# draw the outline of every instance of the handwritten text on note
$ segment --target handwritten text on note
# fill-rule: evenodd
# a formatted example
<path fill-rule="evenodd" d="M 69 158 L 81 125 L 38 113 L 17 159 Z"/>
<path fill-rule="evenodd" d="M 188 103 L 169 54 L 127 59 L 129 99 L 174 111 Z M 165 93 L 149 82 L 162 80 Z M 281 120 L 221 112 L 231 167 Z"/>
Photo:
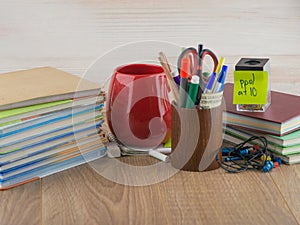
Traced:
<path fill-rule="evenodd" d="M 233 104 L 266 104 L 267 102 L 268 86 L 268 72 L 266 71 L 234 71 L 234 87 L 233 100 Z"/>

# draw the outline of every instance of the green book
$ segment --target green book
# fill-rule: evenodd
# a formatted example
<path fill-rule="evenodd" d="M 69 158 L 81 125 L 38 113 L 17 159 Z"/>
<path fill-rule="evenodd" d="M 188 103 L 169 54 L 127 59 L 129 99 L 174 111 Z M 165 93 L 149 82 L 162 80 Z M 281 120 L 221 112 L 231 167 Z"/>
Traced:
<path fill-rule="evenodd" d="M 293 132 L 289 134 L 282 136 L 281 137 L 272 135 L 268 135 L 268 140 L 281 146 L 286 147 L 292 146 L 295 145 L 300 144 L 300 130 Z"/>
<path fill-rule="evenodd" d="M 60 109 L 61 108 L 56 106 L 58 106 L 67 104 L 72 103 L 72 100 L 68 99 L 70 100 L 64 100 L 47 103 L 40 104 L 31 106 L 27 106 L 25 107 L 12 109 L 1 111 L 0 112 L 0 127 L 15 123 L 16 122 L 20 122 L 20 119 L 27 117 L 28 117 L 42 113 L 45 113 L 50 111 L 46 109 L 51 109 L 51 111 Z M 39 112 L 37 113 L 32 113 L 34 112 Z"/>
<path fill-rule="evenodd" d="M 300 153 L 296 154 L 288 155 L 282 155 L 274 153 L 272 153 L 273 156 L 281 158 L 282 161 L 287 164 L 295 164 L 300 162 Z"/>
<path fill-rule="evenodd" d="M 63 101 L 58 101 L 47 103 L 30 106 L 19 108 L 12 109 L 8 110 L 0 111 L 0 119 L 1 119 L 14 116 L 16 115 L 25 113 L 33 111 L 58 105 L 68 103 L 73 101 L 71 100 L 61 100 Z"/>
<path fill-rule="evenodd" d="M 251 133 L 248 131 L 243 130 L 230 127 L 227 126 L 225 130 L 225 135 L 224 139 L 235 144 L 237 144 L 248 139 L 253 136 L 265 136 L 268 141 L 268 148 L 269 150 L 282 155 L 288 155 L 293 154 L 300 153 L 300 143 L 292 144 L 294 145 L 285 146 L 281 146 L 276 143 L 272 142 L 272 140 L 270 140 L 270 135 L 255 133 Z M 262 144 L 258 141 L 253 141 L 253 143 L 258 144 Z"/>
<path fill-rule="evenodd" d="M 235 128 L 228 126 L 228 128 L 231 132 L 235 133 L 239 131 L 240 131 L 246 135 L 257 136 L 263 136 L 272 144 L 280 147 L 285 148 L 291 147 L 296 145 L 300 145 L 300 130 L 296 131 L 293 132 L 283 136 L 278 136 L 267 134 L 265 134 L 257 132 L 253 132 L 245 129 Z"/>

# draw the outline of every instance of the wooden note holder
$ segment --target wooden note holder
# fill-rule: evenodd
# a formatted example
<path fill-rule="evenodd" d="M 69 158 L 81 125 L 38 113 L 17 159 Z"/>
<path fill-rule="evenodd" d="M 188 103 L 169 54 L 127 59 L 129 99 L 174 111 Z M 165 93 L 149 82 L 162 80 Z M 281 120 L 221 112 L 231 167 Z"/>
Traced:
<path fill-rule="evenodd" d="M 171 162 L 172 166 L 178 169 L 189 171 L 207 171 L 219 168 L 219 166 L 214 157 L 218 154 L 220 160 L 222 155 L 221 149 L 222 143 L 222 117 L 223 109 L 222 105 L 211 109 L 192 109 L 180 108 L 173 104 L 172 105 L 172 149 Z"/>

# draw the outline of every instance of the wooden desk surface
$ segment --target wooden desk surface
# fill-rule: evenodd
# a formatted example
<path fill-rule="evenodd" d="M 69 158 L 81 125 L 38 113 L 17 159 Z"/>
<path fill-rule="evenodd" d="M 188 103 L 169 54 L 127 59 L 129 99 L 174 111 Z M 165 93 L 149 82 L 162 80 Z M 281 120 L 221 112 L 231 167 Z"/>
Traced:
<path fill-rule="evenodd" d="M 194 0 L 178 1 L 136 0 L 132 1 L 76 0 L 28 0 L 24 1 L 2 0 L 0 4 L 0 72 L 10 71 L 48 65 L 81 75 L 97 57 L 117 46 L 131 42 L 147 40 L 158 40 L 171 42 L 184 46 L 194 46 L 200 41 L 220 55 L 224 55 L 230 68 L 227 82 L 232 81 L 233 66 L 241 56 L 265 56 L 271 59 L 272 89 L 300 95 L 300 25 L 300 1 L 294 0 L 277 1 L 267 0 L 242 1 L 236 0 L 225 2 L 220 0 L 204 1 Z M 300 165 L 283 166 L 268 173 L 250 172 L 239 174 L 228 174 L 221 170 L 203 173 L 180 172 L 165 181 L 148 186 L 134 187 L 117 184 L 100 176 L 86 164 L 1 193 L 0 194 L 0 225 L 22 224 L 182 224 L 300 224 Z M 126 162 L 138 165 L 153 163 L 153 159 L 146 157 L 122 158 Z M 120 176 L 131 176 L 125 171 L 120 171 Z M 155 172 L 146 176 L 158 176 Z"/>

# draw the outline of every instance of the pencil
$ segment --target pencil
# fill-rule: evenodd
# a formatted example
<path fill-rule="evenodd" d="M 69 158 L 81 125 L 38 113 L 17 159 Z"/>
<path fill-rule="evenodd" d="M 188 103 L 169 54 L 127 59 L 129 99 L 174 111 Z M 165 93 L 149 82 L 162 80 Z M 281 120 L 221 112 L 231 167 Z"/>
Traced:
<path fill-rule="evenodd" d="M 163 60 L 163 62 L 165 62 L 167 67 L 171 74 L 172 71 L 167 59 L 166 55 L 162 52 L 159 52 L 159 58 L 160 56 Z"/>
<path fill-rule="evenodd" d="M 176 102 L 177 104 L 179 97 L 179 93 L 177 85 L 173 79 L 173 77 L 171 73 L 170 67 L 167 61 L 167 59 L 164 53 L 160 52 L 159 55 L 158 60 L 159 58 L 160 63 L 162 66 L 166 75 L 168 82 L 169 85 L 171 89 L 171 91 L 173 95 L 174 99 Z"/>

